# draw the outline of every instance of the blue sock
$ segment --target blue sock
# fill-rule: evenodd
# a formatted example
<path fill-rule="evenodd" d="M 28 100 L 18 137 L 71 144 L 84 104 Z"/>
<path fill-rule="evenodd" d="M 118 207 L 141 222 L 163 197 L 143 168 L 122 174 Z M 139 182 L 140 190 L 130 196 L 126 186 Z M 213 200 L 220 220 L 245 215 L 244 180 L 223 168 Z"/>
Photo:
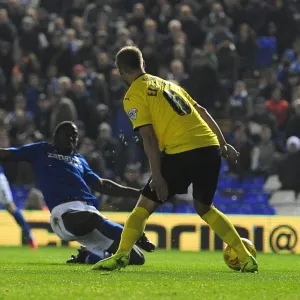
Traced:
<path fill-rule="evenodd" d="M 122 232 L 123 230 L 123 226 L 121 226 L 121 225 L 104 218 L 104 223 L 98 228 L 101 233 L 112 240 L 116 241 L 120 241 Z"/>
<path fill-rule="evenodd" d="M 26 221 L 25 220 L 20 210 L 18 209 L 12 214 L 16 221 L 22 229 L 25 235 L 30 239 L 32 239 L 32 237 L 30 227 Z"/>
<path fill-rule="evenodd" d="M 99 261 L 105 258 L 105 256 L 102 257 L 93 253 L 91 253 L 86 257 L 85 262 L 87 264 L 95 264 Z"/>

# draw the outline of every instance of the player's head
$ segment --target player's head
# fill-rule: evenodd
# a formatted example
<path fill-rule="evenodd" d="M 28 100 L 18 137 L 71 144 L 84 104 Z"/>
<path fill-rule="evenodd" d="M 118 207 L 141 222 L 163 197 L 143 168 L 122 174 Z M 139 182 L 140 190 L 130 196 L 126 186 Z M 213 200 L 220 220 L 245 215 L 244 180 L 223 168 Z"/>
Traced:
<path fill-rule="evenodd" d="M 55 128 L 54 135 L 54 143 L 57 148 L 63 153 L 71 153 L 71 152 L 76 150 L 77 145 L 78 141 L 78 129 L 76 125 L 73 122 L 69 121 L 65 121 L 61 123 Z"/>
<path fill-rule="evenodd" d="M 122 78 L 126 84 L 130 85 L 136 78 L 138 76 L 142 73 L 145 73 L 144 66 L 144 62 L 143 57 L 141 52 L 137 47 L 131 46 L 128 46 L 124 47 L 117 53 L 115 61 L 117 67 Z"/>

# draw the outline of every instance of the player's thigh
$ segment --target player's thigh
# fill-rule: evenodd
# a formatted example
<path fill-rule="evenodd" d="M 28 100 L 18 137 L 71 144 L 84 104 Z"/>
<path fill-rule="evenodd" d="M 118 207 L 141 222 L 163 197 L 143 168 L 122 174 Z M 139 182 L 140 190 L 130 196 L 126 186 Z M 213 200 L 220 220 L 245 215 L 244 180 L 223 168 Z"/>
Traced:
<path fill-rule="evenodd" d="M 83 236 L 90 233 L 91 232 L 95 229 L 99 227 L 104 221 L 104 219 L 98 214 L 94 212 L 88 211 L 71 211 L 67 212 L 62 215 L 62 219 L 64 226 L 67 231 L 71 233 L 75 236 Z"/>
<path fill-rule="evenodd" d="M 0 203 L 6 208 L 7 208 L 11 205 L 10 204 L 14 206 L 13 203 L 13 199 L 10 187 L 6 177 L 4 174 L 0 174 Z"/>
<path fill-rule="evenodd" d="M 197 201 L 206 206 L 210 206 L 212 203 L 214 198 L 215 192 L 217 188 L 219 175 L 221 164 L 221 155 L 219 149 L 216 147 L 207 147 L 209 148 L 204 150 L 200 153 L 199 159 L 195 164 L 191 172 L 193 177 L 192 179 L 193 189 L 193 198 Z"/>
<path fill-rule="evenodd" d="M 175 194 L 183 194 L 187 192 L 188 187 L 191 183 L 191 178 L 188 171 L 187 164 L 188 157 L 188 153 L 179 153 L 181 154 L 167 155 L 163 156 L 161 160 L 161 172 L 167 184 L 168 188 L 168 200 L 172 198 Z M 150 186 L 151 178 L 148 183 L 147 183 L 142 192 L 143 199 L 139 199 L 138 205 L 143 207 L 147 205 L 146 210 L 149 205 L 149 209 L 155 209 L 163 203 L 158 199 L 156 192 L 151 190 Z M 153 202 L 149 202 L 150 199 Z M 158 204 L 160 205 L 155 205 L 154 203 Z"/>

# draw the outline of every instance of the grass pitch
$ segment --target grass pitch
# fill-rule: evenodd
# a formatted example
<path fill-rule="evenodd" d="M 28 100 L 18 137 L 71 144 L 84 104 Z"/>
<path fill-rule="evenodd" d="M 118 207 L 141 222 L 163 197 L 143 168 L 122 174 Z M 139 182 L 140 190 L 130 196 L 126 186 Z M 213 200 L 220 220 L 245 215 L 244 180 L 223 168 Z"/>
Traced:
<path fill-rule="evenodd" d="M 143 266 L 130 266 L 120 271 L 108 272 L 91 271 L 89 265 L 67 265 L 65 262 L 76 249 L 70 248 L 41 248 L 36 252 L 26 248 L 10 248 L 2 247 L 0 251 L 0 272 L 1 276 L 0 293 L 0 299 L 87 299 L 143 299 L 183 299 L 187 300 L 194 299 L 287 299 L 300 299 L 300 257 L 295 255 L 257 254 L 260 265 L 259 274 L 244 274 L 232 271 L 223 262 L 221 252 L 203 252 L 199 253 L 168 251 L 158 251 L 146 255 L 147 263 Z"/>

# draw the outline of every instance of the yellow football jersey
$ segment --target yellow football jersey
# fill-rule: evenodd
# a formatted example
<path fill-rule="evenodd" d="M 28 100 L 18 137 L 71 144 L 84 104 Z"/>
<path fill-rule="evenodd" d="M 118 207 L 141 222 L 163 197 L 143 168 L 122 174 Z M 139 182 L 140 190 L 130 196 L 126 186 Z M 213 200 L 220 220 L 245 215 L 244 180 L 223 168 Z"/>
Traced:
<path fill-rule="evenodd" d="M 173 154 L 208 146 L 219 145 L 217 137 L 198 113 L 194 106 L 197 103 L 190 97 L 186 91 L 176 84 L 148 74 L 143 74 L 132 83 L 123 100 L 124 108 L 130 119 L 135 130 L 150 123 L 153 127 L 159 143 L 160 149 L 168 154 Z"/>

